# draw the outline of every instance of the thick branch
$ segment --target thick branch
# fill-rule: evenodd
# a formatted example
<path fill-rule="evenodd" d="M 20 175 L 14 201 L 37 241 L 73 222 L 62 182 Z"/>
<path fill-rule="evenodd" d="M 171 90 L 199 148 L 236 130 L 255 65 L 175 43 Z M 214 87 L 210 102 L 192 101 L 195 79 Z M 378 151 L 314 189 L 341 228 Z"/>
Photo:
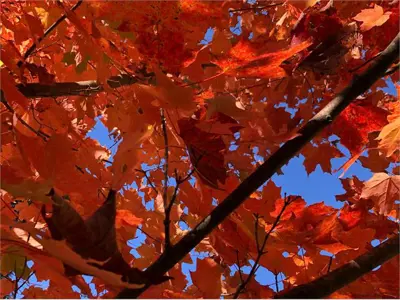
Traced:
<path fill-rule="evenodd" d="M 103 91 L 104 89 L 101 84 L 94 80 L 89 81 L 67 82 L 48 84 L 34 83 L 30 83 L 25 85 L 21 84 L 17 85 L 17 87 L 22 94 L 28 98 L 52 97 L 56 97 L 76 95 L 89 96 Z M 129 75 L 123 74 L 124 75 L 114 76 L 110 77 L 107 81 L 107 84 L 112 88 L 117 88 L 128 85 L 131 85 L 139 81 L 137 78 Z"/>
<path fill-rule="evenodd" d="M 305 298 L 324 298 L 336 291 L 347 285 L 399 254 L 399 236 L 396 235 L 385 242 L 374 248 L 371 251 L 359 256 L 355 259 L 333 271 L 309 283 L 298 286 L 286 292 L 276 296 L 277 299 L 286 298 L 298 299 Z"/>
<path fill-rule="evenodd" d="M 392 64 L 398 57 L 399 50 L 400 34 L 398 34 L 388 47 L 384 50 L 378 59 L 363 73 L 354 79 L 353 82 L 340 93 L 325 107 L 308 122 L 298 133 L 296 137 L 288 141 L 277 151 L 272 155 L 254 172 L 247 178 L 224 200 L 206 217 L 192 230 L 183 237 L 180 241 L 165 252 L 145 271 L 150 276 L 158 277 L 162 275 L 180 261 L 215 228 L 228 216 L 237 208 L 258 188 L 269 179 L 276 171 L 290 160 L 294 156 L 314 137 L 323 129 L 350 104 L 352 100 L 369 89 L 375 81 L 381 78 Z M 148 285 L 143 288 L 134 290 L 125 289 L 119 294 L 117 298 L 136 298 L 145 290 L 149 287 Z"/>
<path fill-rule="evenodd" d="M 165 148 L 164 161 L 165 159 L 164 166 L 164 179 L 163 196 L 162 194 L 165 214 L 165 218 L 164 222 L 165 228 L 165 249 L 169 248 L 170 244 L 170 232 L 169 228 L 170 222 L 170 211 L 171 209 L 168 209 L 170 205 L 168 203 L 168 173 L 169 159 L 168 136 L 167 132 L 166 119 L 165 117 L 163 108 L 160 109 L 162 130 L 164 139 Z M 171 208 L 173 204 L 171 200 Z"/>

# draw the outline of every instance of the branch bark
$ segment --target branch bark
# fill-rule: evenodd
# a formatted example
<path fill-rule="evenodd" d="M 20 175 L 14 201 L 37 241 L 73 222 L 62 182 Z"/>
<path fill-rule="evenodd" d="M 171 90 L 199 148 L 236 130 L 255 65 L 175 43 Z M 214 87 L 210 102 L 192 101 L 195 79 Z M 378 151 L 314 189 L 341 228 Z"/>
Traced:
<path fill-rule="evenodd" d="M 383 76 L 387 70 L 398 57 L 400 48 L 400 33 L 372 64 L 366 71 L 357 77 L 327 105 L 308 122 L 298 133 L 296 137 L 288 141 L 277 151 L 272 155 L 255 171 L 248 177 L 229 195 L 207 216 L 192 230 L 188 233 L 176 244 L 163 253 L 154 263 L 147 268 L 145 272 L 151 277 L 153 276 L 157 278 L 166 272 L 182 259 L 231 213 L 241 205 L 250 195 L 273 175 L 278 169 L 289 161 L 294 156 L 313 138 L 323 129 L 331 123 L 356 97 L 365 92 L 379 79 Z M 144 288 L 132 290 L 128 289 L 124 289 L 116 298 L 136 298 L 150 286 L 146 285 Z"/>
<path fill-rule="evenodd" d="M 324 298 L 359 278 L 365 274 L 399 254 L 399 237 L 397 234 L 385 242 L 374 248 L 370 251 L 362 255 L 333 271 L 309 283 L 298 286 L 286 292 L 276 296 L 275 299 L 285 299 L 289 298 L 294 299 Z"/>
<path fill-rule="evenodd" d="M 104 87 L 95 80 L 88 81 L 68 82 L 56 83 L 52 84 L 30 83 L 25 85 L 21 84 L 18 84 L 17 87 L 24 96 L 28 98 L 53 97 L 70 96 L 75 95 L 88 96 L 104 91 Z M 107 84 L 112 88 L 117 88 L 128 85 L 131 85 L 138 82 L 140 80 L 132 75 L 123 74 L 122 75 L 110 77 L 107 81 Z"/>

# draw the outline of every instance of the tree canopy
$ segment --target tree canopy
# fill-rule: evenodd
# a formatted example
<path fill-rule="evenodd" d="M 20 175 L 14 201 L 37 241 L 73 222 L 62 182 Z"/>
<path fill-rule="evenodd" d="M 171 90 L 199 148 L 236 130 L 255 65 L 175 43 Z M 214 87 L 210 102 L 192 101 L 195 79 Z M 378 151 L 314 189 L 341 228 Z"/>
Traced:
<path fill-rule="evenodd" d="M 400 44 L 398 0 L 388 1 L 285 0 L 279 1 L 2 1 L 1 6 L 1 296 L 33 298 L 138 298 L 399 298 L 399 230 L 400 154 L 399 58 Z M 301 195 L 287 194 L 270 178 L 294 157 L 304 156 L 304 168 L 309 175 L 318 168 L 341 181 L 345 193 L 335 196 L 340 205 L 333 207 L 323 200 L 309 205 Z M 373 173 L 365 182 L 356 176 L 341 178 L 356 161 Z M 114 143 L 108 146 L 100 143 L 93 133 L 101 123 Z M 272 273 L 273 282 L 267 286 L 255 277 L 262 270 Z M 331 159 L 346 156 L 343 149 L 348 150 L 347 162 L 337 171 L 332 166 Z M 196 269 L 184 272 L 183 265 L 195 262 Z M 48 288 L 39 287 L 36 282 L 48 280 Z M 139 234 L 143 239 L 131 251 Z M 93 276 L 89 285 L 83 275 Z M 388 92 L 388 83 L 396 87 Z"/>

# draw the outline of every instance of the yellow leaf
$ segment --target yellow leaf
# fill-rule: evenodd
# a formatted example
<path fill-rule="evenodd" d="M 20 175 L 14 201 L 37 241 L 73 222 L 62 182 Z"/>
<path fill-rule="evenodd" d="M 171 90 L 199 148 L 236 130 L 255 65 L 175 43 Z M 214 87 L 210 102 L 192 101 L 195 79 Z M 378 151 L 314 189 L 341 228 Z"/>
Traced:
<path fill-rule="evenodd" d="M 392 155 L 395 151 L 399 149 L 400 141 L 400 114 L 398 117 L 384 127 L 377 138 L 377 140 L 380 140 L 379 145 L 379 149 L 383 151 L 386 155 L 388 157 Z"/>
<path fill-rule="evenodd" d="M 361 31 L 367 31 L 376 26 L 380 26 L 384 24 L 389 18 L 391 14 L 391 12 L 384 12 L 382 7 L 376 4 L 375 3 L 374 8 L 369 9 L 365 9 L 363 10 L 353 18 L 354 20 L 362 22 L 361 26 L 360 27 Z"/>
<path fill-rule="evenodd" d="M 35 6 L 35 10 L 41 22 L 45 28 L 48 26 L 48 18 L 49 14 L 44 8 L 36 7 Z"/>

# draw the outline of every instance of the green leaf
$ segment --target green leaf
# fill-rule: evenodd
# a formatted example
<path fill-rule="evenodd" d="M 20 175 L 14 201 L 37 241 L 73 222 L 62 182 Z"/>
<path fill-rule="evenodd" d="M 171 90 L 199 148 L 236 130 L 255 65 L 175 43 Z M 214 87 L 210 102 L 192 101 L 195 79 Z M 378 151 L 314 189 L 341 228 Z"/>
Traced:
<path fill-rule="evenodd" d="M 32 270 L 29 267 L 25 265 L 27 260 L 21 253 L 20 248 L 13 246 L 6 249 L 7 252 L 2 254 L 0 264 L 1 264 L 0 268 L 2 273 L 6 274 L 10 272 L 15 272 L 15 274 L 18 278 L 27 279 Z"/>
<path fill-rule="evenodd" d="M 77 65 L 75 69 L 78 74 L 80 74 L 84 72 L 85 70 L 86 72 L 88 61 L 90 60 L 90 56 L 86 55 L 84 59 L 82 60 L 80 64 Z"/>

